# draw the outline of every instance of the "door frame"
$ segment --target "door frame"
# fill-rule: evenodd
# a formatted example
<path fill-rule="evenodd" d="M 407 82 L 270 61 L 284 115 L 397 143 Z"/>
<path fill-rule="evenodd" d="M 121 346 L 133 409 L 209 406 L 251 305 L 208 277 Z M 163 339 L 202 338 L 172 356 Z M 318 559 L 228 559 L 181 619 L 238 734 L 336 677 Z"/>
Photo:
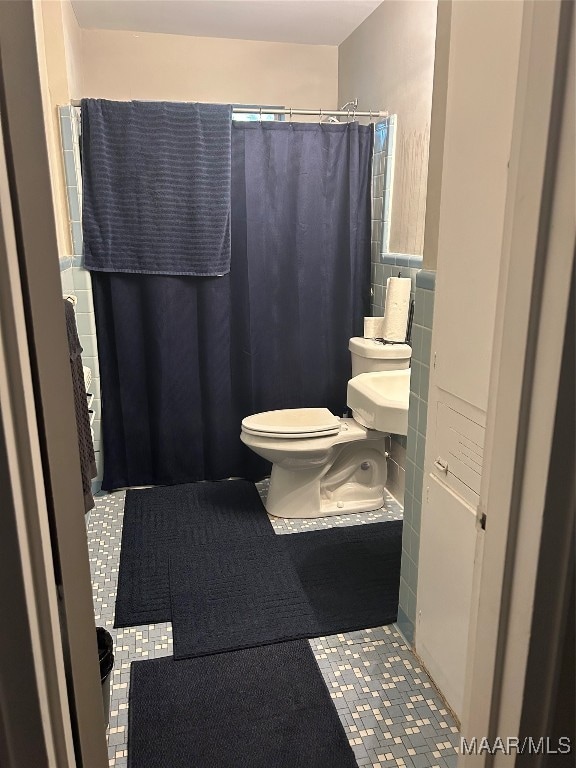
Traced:
<path fill-rule="evenodd" d="M 18 612 L 12 616 L 3 639 L 14 654 L 0 656 L 0 673 L 12 698 L 8 706 L 0 699 L 1 730 L 7 766 L 103 768 L 108 765 L 83 497 L 71 375 L 65 325 L 54 208 L 46 136 L 45 113 L 36 42 L 35 14 L 40 7 L 29 0 L 0 3 L 0 114 L 5 172 L 1 179 L 3 236 L 0 248 L 2 275 L 1 331 L 2 335 L 2 433 L 0 471 L 7 481 L 7 527 L 13 535 L 0 537 L 0 560 L 14 563 L 14 580 L 27 590 Z M 32 719 L 16 718 L 12 701 L 21 702 L 20 714 L 29 710 Z M 36 759 L 26 757 L 26 745 L 34 744 Z M 33 663 L 34 675 L 26 669 L 25 653 Z M 19 672 L 28 684 L 15 688 Z"/>
<path fill-rule="evenodd" d="M 529 655 L 536 643 L 554 643 L 554 627 L 560 628 L 566 608 L 574 539 L 568 536 L 562 549 L 555 549 L 543 534 L 551 500 L 546 491 L 560 481 L 569 486 L 564 467 L 551 462 L 556 442 L 564 439 L 556 429 L 556 405 L 567 379 L 560 377 L 565 336 L 573 320 L 567 315 L 574 260 L 574 40 L 572 3 L 554 0 L 524 3 L 524 12 L 493 355 L 479 516 L 486 513 L 486 532 L 481 538 L 474 597 L 477 607 L 470 629 L 462 735 L 470 742 L 474 738 L 519 737 L 528 709 L 538 709 L 542 703 L 524 698 L 534 667 L 529 665 Z M 459 766 L 514 765 L 516 755 L 461 755 Z M 573 510 L 567 497 L 554 516 L 560 531 L 573 531 Z M 545 596 L 537 590 L 539 570 L 552 560 L 558 566 L 548 572 L 552 580 Z M 533 624 L 537 614 L 552 616 L 555 623 Z M 555 671 L 551 664 L 546 682 L 552 693 Z M 527 734 L 537 738 L 549 735 L 544 732 Z"/>
<path fill-rule="evenodd" d="M 1 614 L 5 623 L 0 639 L 0 765 L 72 766 L 74 758 L 71 723 L 65 682 L 63 653 L 46 505 L 39 436 L 36 424 L 34 396 L 18 266 L 18 258 L 2 128 L 0 123 L 0 290 L 0 492 L 2 516 L 2 534 L 0 540 L 0 581 L 4 586 L 0 593 Z"/>
<path fill-rule="evenodd" d="M 0 755 L 9 765 L 33 764 L 23 759 L 27 738 L 37 751 L 34 766 L 103 768 L 107 763 L 101 696 L 94 642 L 94 622 L 86 540 L 71 387 L 66 350 L 54 212 L 47 202 L 52 199 L 34 32 L 33 6 L 30 0 L 0 4 L 0 104 L 8 182 L 1 186 L 3 231 L 0 240 L 0 268 L 9 267 L 10 282 L 2 281 L 0 368 L 0 478 L 7 489 L 6 532 L 0 539 L 0 562 L 10 563 L 14 597 L 21 596 L 20 607 L 11 618 L 9 640 L 25 676 L 19 680 L 23 719 L 18 725 L 0 698 Z M 538 582 L 547 482 L 558 468 L 550 463 L 553 445 L 558 390 L 574 247 L 573 208 L 569 213 L 573 165 L 566 83 L 570 2 L 526 2 L 520 67 L 487 432 L 486 470 L 480 499 L 487 516 L 483 566 L 478 582 L 478 617 L 471 634 L 464 735 L 519 735 L 531 642 L 543 639 L 532 635 L 534 611 L 539 607 Z M 1 679 L 15 686 L 18 680 L 8 658 L 0 654 Z M 569 564 L 567 553 L 554 572 L 560 587 Z M 511 759 L 485 755 L 481 764 L 498 765 Z M 565 594 L 556 597 L 559 617 Z M 62 668 L 66 672 L 67 690 L 62 686 Z M 5 204 L 9 188 L 11 211 Z M 61 611 L 57 623 L 56 599 Z"/>

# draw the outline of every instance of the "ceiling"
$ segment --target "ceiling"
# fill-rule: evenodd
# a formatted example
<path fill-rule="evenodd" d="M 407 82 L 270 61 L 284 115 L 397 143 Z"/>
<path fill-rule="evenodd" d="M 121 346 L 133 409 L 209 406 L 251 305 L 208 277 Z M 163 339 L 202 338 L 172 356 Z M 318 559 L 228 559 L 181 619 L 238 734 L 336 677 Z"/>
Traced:
<path fill-rule="evenodd" d="M 338 45 L 362 23 L 383 0 L 71 0 L 80 27 L 141 32 L 150 32 L 277 42 Z"/>

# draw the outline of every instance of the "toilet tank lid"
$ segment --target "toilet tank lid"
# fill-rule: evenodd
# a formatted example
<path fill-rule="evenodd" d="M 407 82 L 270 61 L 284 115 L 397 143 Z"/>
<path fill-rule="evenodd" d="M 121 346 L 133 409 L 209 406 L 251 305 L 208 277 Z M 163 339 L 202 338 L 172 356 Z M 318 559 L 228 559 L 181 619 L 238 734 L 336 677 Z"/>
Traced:
<path fill-rule="evenodd" d="M 358 337 L 352 337 L 349 342 L 349 350 L 356 355 L 367 358 L 378 359 L 410 359 L 412 350 L 409 344 L 385 344 L 374 339 Z"/>

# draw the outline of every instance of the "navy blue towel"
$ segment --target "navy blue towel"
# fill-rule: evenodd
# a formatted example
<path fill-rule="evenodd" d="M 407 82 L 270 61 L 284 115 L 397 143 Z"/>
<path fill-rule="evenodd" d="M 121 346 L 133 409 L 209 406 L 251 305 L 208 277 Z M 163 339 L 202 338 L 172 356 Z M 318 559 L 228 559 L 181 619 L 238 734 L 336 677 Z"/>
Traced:
<path fill-rule="evenodd" d="M 82 102 L 83 218 L 84 255 L 85 268 L 97 271 L 173 275 L 216 276 L 228 273 L 230 261 L 231 157 L 231 105 L 153 102 L 118 102 L 86 98 Z"/>

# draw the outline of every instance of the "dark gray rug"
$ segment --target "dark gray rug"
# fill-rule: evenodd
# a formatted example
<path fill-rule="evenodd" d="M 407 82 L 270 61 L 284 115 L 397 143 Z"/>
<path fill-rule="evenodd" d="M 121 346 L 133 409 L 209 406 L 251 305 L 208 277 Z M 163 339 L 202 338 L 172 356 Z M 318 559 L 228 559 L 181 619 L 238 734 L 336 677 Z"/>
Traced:
<path fill-rule="evenodd" d="M 268 537 L 259 537 L 237 542 L 217 541 L 184 549 L 175 547 L 170 553 L 170 587 L 175 658 L 180 659 L 269 644 L 289 640 L 329 635 L 392 623 L 397 616 L 402 530 L 402 521 L 387 522 Z"/>
<path fill-rule="evenodd" d="M 128 768 L 355 768 L 357 763 L 309 645 L 305 640 L 180 661 L 169 658 L 134 662 L 131 666 L 131 678 L 128 735 Z"/>
<path fill-rule="evenodd" d="M 125 504 L 114 627 L 123 627 L 171 621 L 168 560 L 170 552 L 178 551 L 184 554 L 192 547 L 213 542 L 241 541 L 255 536 L 275 538 L 274 532 L 254 484 L 243 480 L 198 483 L 127 491 Z"/>

